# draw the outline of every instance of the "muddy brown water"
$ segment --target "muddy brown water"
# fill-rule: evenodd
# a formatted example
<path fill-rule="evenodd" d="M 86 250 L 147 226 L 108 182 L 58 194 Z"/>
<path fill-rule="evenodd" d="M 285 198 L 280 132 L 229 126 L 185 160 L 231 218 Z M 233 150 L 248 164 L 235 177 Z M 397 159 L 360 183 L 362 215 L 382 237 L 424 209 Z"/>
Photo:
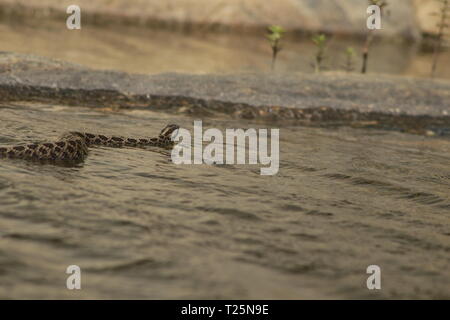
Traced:
<path fill-rule="evenodd" d="M 275 299 L 336 298 L 450 298 L 450 140 L 445 137 L 428 137 L 390 131 L 347 128 L 317 128 L 253 123 L 220 119 L 203 119 L 203 128 L 280 128 L 280 170 L 276 176 L 260 176 L 260 165 L 176 165 L 170 161 L 170 153 L 165 150 L 125 148 L 92 148 L 84 164 L 68 167 L 4 159 L 0 161 L 0 298 L 147 298 L 151 299 L 180 298 L 271 298 Z M 168 123 L 177 123 L 191 131 L 194 119 L 181 115 L 132 110 L 118 112 L 52 105 L 15 103 L 0 105 L 0 145 L 52 140 L 68 129 L 129 136 L 152 136 Z M 382 273 L 382 290 L 369 291 L 366 286 L 366 267 L 374 264 L 380 266 Z M 82 273 L 82 289 L 71 291 L 66 288 L 66 268 L 70 265 L 79 265 Z"/>
<path fill-rule="evenodd" d="M 96 69 L 120 70 L 132 73 L 143 73 L 152 74 L 166 72 L 207 73 L 266 72 L 270 70 L 271 60 L 271 50 L 263 32 L 260 36 L 201 33 L 188 34 L 142 28 L 122 27 L 101 27 L 89 25 L 83 25 L 81 30 L 67 30 L 64 19 L 60 22 L 32 19 L 15 21 L 12 17 L 0 23 L 0 34 L 1 50 L 22 53 L 29 53 L 81 64 Z M 403 43 L 391 40 L 372 44 L 368 68 L 369 72 L 421 77 L 430 77 L 433 53 L 422 51 L 419 44 Z M 290 36 L 283 41 L 283 48 L 277 60 L 276 70 L 282 72 L 313 72 L 313 65 L 316 49 L 309 39 Z M 347 58 L 345 52 L 346 48 L 353 47 L 356 55 L 352 58 L 352 66 L 355 72 L 359 72 L 361 68 L 361 49 L 364 42 L 330 37 L 323 64 L 325 70 L 346 70 Z M 450 50 L 440 54 L 437 77 L 450 79 Z"/>

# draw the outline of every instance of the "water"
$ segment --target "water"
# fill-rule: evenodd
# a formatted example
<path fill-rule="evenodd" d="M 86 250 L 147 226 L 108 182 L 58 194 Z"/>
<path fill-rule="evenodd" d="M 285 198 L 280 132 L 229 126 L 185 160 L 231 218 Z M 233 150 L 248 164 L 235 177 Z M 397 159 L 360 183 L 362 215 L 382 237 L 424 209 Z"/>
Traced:
<path fill-rule="evenodd" d="M 86 24 L 80 31 L 67 31 L 64 19 L 59 23 L 50 21 L 29 19 L 16 21 L 5 19 L 0 25 L 0 36 L 1 50 L 22 53 L 29 53 L 85 65 L 95 69 L 109 69 L 137 73 L 153 74 L 167 72 L 206 73 L 254 72 L 270 72 L 271 58 L 271 50 L 264 32 L 259 36 L 202 33 L 188 34 L 141 28 L 121 27 L 103 28 Z M 421 77 L 430 77 L 433 53 L 422 51 L 419 44 L 401 43 L 394 41 L 376 42 L 371 47 L 368 69 L 369 73 L 381 73 Z M 276 70 L 282 72 L 313 72 L 314 57 L 317 50 L 309 39 L 287 36 L 283 42 L 283 48 L 277 60 Z M 327 48 L 323 65 L 325 70 L 344 70 L 347 59 L 345 51 L 348 47 L 354 47 L 356 55 L 352 60 L 355 72 L 359 72 L 362 64 L 360 51 L 365 41 L 329 37 Z M 450 79 L 450 68 L 444 67 L 450 64 L 450 51 L 448 50 L 440 55 L 436 77 Z"/>
<path fill-rule="evenodd" d="M 259 166 L 235 165 L 217 166 L 172 164 L 168 151 L 157 149 L 113 148 L 93 148 L 84 164 L 73 167 L 42 165 L 19 160 L 3 159 L 0 163 L 0 298 L 147 298 L 151 299 L 182 298 L 282 298 L 291 299 L 314 298 L 450 298 L 450 209 L 450 141 L 445 138 L 433 138 L 387 131 L 345 128 L 311 128 L 285 125 L 280 132 L 280 172 L 274 176 L 259 176 Z M 136 136 L 154 135 L 169 122 L 192 130 L 193 119 L 182 115 L 171 115 L 146 111 L 119 111 L 32 104 L 1 105 L 0 144 L 11 144 L 54 139 L 66 130 L 85 130 L 99 133 Z M 222 119 L 204 119 L 203 128 L 274 127 L 266 125 Z M 366 287 L 366 267 L 374 263 L 382 268 L 382 291 L 369 291 Z M 65 269 L 74 263 L 82 269 L 82 290 L 67 291 Z"/>

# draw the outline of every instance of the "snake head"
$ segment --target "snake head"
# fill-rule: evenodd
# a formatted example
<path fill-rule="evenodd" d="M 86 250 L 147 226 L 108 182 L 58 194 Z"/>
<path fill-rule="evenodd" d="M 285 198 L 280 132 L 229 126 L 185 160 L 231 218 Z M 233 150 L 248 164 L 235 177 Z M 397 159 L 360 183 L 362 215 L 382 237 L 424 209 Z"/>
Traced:
<path fill-rule="evenodd" d="M 170 124 L 161 130 L 161 131 L 159 135 L 161 138 L 171 140 L 171 137 L 174 132 L 180 128 L 178 125 L 172 124 Z"/>

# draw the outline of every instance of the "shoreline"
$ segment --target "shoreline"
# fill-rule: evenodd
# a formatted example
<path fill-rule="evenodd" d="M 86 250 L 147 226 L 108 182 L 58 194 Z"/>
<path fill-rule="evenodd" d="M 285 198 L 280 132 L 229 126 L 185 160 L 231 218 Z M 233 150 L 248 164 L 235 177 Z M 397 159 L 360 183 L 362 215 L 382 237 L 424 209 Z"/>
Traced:
<path fill-rule="evenodd" d="M 63 61 L 30 55 L 0 52 L 0 103 L 19 101 L 54 103 L 69 105 L 94 107 L 137 108 L 206 117 L 222 117 L 261 121 L 280 121 L 304 125 L 343 125 L 385 128 L 422 134 L 435 135 L 450 128 L 450 109 L 444 104 L 450 100 L 450 81 L 412 78 L 374 74 L 368 75 L 337 73 L 309 74 L 297 73 L 293 74 L 251 73 L 246 74 L 198 75 L 175 73 L 149 75 L 110 71 L 96 70 Z M 438 130 L 433 133 L 428 132 L 433 128 Z"/>

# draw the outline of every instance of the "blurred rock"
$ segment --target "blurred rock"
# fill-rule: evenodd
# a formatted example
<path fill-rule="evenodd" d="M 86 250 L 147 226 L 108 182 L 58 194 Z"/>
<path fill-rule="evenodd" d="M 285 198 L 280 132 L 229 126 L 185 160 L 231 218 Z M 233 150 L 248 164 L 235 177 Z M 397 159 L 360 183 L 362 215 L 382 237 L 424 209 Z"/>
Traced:
<path fill-rule="evenodd" d="M 423 33 L 432 34 L 436 34 L 438 30 L 437 26 L 440 20 L 439 13 L 442 7 L 442 5 L 439 1 L 435 0 L 414 0 L 414 4 L 416 8 L 416 14 L 418 23 L 420 28 Z"/>
<path fill-rule="evenodd" d="M 76 4 L 82 8 L 82 22 L 107 23 L 117 23 L 139 25 L 154 25 L 192 30 L 214 30 L 221 29 L 228 30 L 233 29 L 241 31 L 262 31 L 267 25 L 278 24 L 283 26 L 290 31 L 311 33 L 321 31 L 345 35 L 360 36 L 367 32 L 366 23 L 368 2 L 363 0 L 278 0 L 274 1 L 260 0 L 144 0 L 77 0 Z M 386 37 L 401 37 L 409 39 L 417 39 L 421 36 L 419 26 L 412 0 L 397 0 L 389 2 L 389 14 L 383 20 L 383 30 L 377 31 L 378 35 Z M 23 0 L 0 0 L 0 10 L 4 16 L 51 16 L 60 17 L 67 16 L 65 10 L 70 5 L 75 3 L 71 0 L 41 0 L 37 1 Z"/>

